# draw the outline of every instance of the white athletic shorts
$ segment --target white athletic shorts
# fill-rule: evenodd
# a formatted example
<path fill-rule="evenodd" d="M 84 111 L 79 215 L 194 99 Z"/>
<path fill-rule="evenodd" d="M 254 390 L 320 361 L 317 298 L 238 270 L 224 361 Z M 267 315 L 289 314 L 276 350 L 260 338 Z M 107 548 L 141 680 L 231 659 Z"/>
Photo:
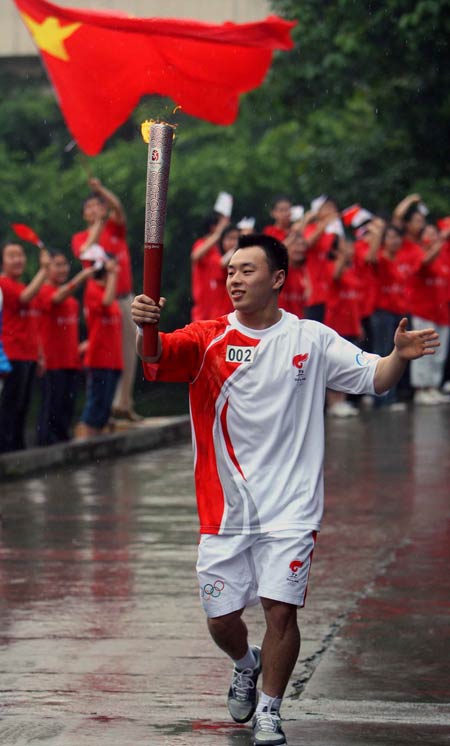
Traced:
<path fill-rule="evenodd" d="M 218 617 L 257 603 L 262 597 L 304 607 L 308 581 L 317 531 L 298 531 L 288 530 L 249 535 L 221 535 L 205 534 L 201 535 L 198 551 L 197 571 L 202 605 L 208 617 Z"/>

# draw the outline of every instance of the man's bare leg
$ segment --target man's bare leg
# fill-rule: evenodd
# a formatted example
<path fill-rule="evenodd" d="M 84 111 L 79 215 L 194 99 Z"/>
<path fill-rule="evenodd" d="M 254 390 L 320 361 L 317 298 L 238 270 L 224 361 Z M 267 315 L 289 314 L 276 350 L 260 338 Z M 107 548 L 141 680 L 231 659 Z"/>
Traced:
<path fill-rule="evenodd" d="M 244 609 L 243 609 L 218 617 L 212 618 L 208 618 L 208 629 L 215 643 L 227 654 L 234 660 L 239 660 L 245 655 L 248 649 L 248 633 L 247 628 L 241 617 Z"/>
<path fill-rule="evenodd" d="M 298 657 L 300 648 L 300 633 L 297 622 L 297 606 L 263 598 L 261 600 L 264 609 L 266 620 L 266 632 L 262 646 L 263 678 L 263 685 L 262 689 L 265 694 L 275 698 L 282 698 Z"/>
<path fill-rule="evenodd" d="M 208 626 L 212 637 L 216 643 L 235 662 L 231 684 L 228 693 L 228 707 L 231 717 L 238 723 L 248 722 L 254 714 L 257 704 L 257 682 L 261 667 L 260 653 L 258 648 L 249 649 L 247 628 L 241 617 L 243 609 L 220 617 L 208 619 Z"/>

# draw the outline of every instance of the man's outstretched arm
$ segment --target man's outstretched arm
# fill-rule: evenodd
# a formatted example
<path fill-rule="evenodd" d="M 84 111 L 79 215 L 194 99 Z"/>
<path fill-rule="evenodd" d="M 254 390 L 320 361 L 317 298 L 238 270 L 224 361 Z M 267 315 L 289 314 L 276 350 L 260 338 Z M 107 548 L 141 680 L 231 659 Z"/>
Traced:
<path fill-rule="evenodd" d="M 431 327 L 420 331 L 407 330 L 408 321 L 406 317 L 401 320 L 394 336 L 394 348 L 390 355 L 382 358 L 378 361 L 374 378 L 374 386 L 376 394 L 381 394 L 387 391 L 399 381 L 406 368 L 408 361 L 427 355 L 434 355 L 434 349 L 440 345 L 438 333 Z"/>
<path fill-rule="evenodd" d="M 166 298 L 161 298 L 158 305 L 154 300 L 143 294 L 135 297 L 131 305 L 132 319 L 139 329 L 142 329 L 145 324 L 158 324 L 160 319 L 160 313 L 166 302 Z M 155 363 L 159 361 L 162 351 L 160 338 L 158 335 L 158 348 L 156 357 L 144 357 L 142 348 L 143 344 L 143 340 L 142 333 L 138 331 L 136 337 L 136 350 L 138 355 L 144 362 L 151 363 Z"/>

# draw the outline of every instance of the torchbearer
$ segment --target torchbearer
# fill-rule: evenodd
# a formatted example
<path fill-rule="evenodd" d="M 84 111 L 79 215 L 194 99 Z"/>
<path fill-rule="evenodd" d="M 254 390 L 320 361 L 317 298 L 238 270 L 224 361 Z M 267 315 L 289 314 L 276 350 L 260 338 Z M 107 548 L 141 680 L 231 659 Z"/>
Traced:
<path fill-rule="evenodd" d="M 287 247 L 270 235 L 252 234 L 242 237 L 228 265 L 227 286 L 235 311 L 218 319 L 194 322 L 171 333 L 160 333 L 157 355 L 148 358 L 143 354 L 141 332 L 149 325 L 157 325 L 163 305 L 143 293 L 132 302 L 133 321 L 138 325 L 137 350 L 143 361 L 144 376 L 149 380 L 189 382 L 192 431 L 195 448 L 195 479 L 201 531 L 197 566 L 200 599 L 208 619 L 208 628 L 216 644 L 232 659 L 234 666 L 227 701 L 231 718 L 240 724 L 252 720 L 254 746 L 287 746 L 280 718 L 281 701 L 299 653 L 300 637 L 296 608 L 304 605 L 313 548 L 321 522 L 323 505 L 324 403 L 327 387 L 351 393 L 383 393 L 399 380 L 409 360 L 434 353 L 439 343 L 435 330 L 407 331 L 407 318 L 402 319 L 395 334 L 392 352 L 384 358 L 368 355 L 324 325 L 310 320 L 301 320 L 279 308 L 278 297 L 288 272 Z M 260 601 L 263 606 L 266 628 L 261 647 L 249 643 L 246 625 L 242 617 L 245 607 Z M 257 682 L 262 672 L 262 686 L 258 697 Z M 214 675 L 213 663 L 209 663 L 211 679 Z"/>
<path fill-rule="evenodd" d="M 160 299 L 161 276 L 168 188 L 171 153 L 175 126 L 162 122 L 155 122 L 151 120 L 142 124 L 142 132 L 144 139 L 148 144 L 147 184 L 146 195 L 145 228 L 144 259 L 144 279 L 143 286 L 144 294 L 150 297 L 158 304 Z M 158 339 L 157 325 L 147 325 L 144 330 L 143 347 L 144 355 L 152 357 L 156 355 Z"/>

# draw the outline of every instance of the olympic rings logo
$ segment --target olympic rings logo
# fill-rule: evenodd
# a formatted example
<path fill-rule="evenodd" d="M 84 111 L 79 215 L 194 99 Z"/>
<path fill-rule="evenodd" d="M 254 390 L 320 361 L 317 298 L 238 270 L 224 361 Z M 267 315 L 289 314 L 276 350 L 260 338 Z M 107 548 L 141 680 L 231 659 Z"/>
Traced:
<path fill-rule="evenodd" d="M 214 584 L 208 583 L 204 585 L 201 589 L 201 595 L 203 599 L 209 600 L 212 598 L 218 598 L 221 594 L 224 589 L 225 585 L 224 581 L 218 579 L 214 581 Z"/>

